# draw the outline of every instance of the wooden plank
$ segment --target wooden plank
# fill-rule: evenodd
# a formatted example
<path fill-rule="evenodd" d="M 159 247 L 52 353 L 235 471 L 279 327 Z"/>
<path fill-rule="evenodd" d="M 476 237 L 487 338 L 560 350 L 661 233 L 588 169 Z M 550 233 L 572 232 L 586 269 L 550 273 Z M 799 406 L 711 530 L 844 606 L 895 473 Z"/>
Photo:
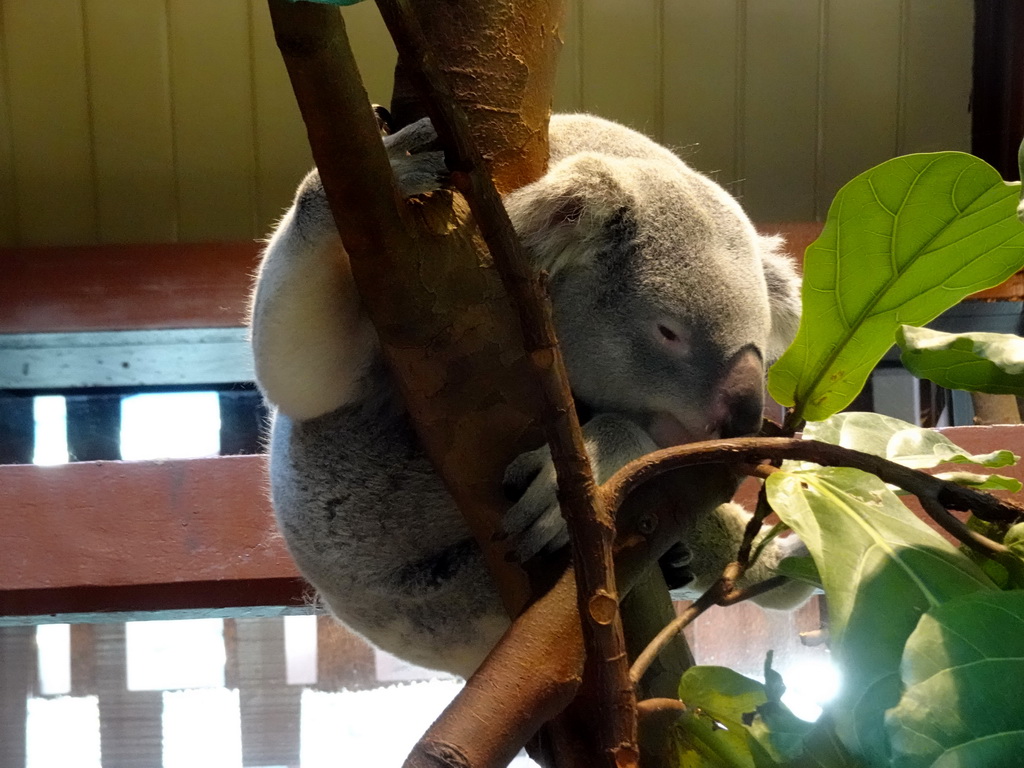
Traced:
<path fill-rule="evenodd" d="M 18 767 L 26 765 L 26 735 L 27 701 L 34 684 L 37 665 L 34 627 L 0 627 L 0 765 Z"/>
<path fill-rule="evenodd" d="M 660 3 L 656 0 L 634 0 L 626 4 L 619 0 L 586 0 L 580 21 L 582 32 L 581 60 L 583 69 L 582 109 L 626 124 L 658 139 L 661 133 L 662 112 L 661 107 L 661 56 Z"/>
<path fill-rule="evenodd" d="M 898 154 L 929 151 L 952 150 L 970 151 L 970 118 L 969 109 L 972 80 L 974 4 L 958 0 L 904 0 L 902 77 L 900 87 Z"/>
<path fill-rule="evenodd" d="M 49 6 L 44 14 L 33 0 L 5 0 L 3 7 L 3 49 L 6 58 L 14 165 L 18 198 L 18 229 L 20 242 L 25 245 L 55 245 L 93 243 L 98 238 L 89 106 L 87 100 L 85 44 L 81 0 L 69 0 Z"/>
<path fill-rule="evenodd" d="M 283 61 L 275 43 L 266 0 L 251 0 L 253 89 L 256 163 L 257 233 L 261 236 L 268 234 L 292 201 L 299 181 L 314 166 L 305 130 Z"/>
<path fill-rule="evenodd" d="M 172 585 L 177 583 L 255 581 L 296 578 L 296 570 L 276 529 L 267 493 L 266 460 L 264 456 L 235 456 L 150 462 L 92 462 L 54 466 L 12 465 L 0 466 L 0 508 L 5 510 L 5 530 L 0 558 L 0 589 L 7 591 L 48 590 Z M 203 595 L 196 594 L 197 605 L 203 605 Z"/>
<path fill-rule="evenodd" d="M 265 234 L 256 230 L 255 151 L 250 35 L 250 9 L 248 0 L 222 0 L 213 4 L 204 0 L 168 0 L 169 46 L 179 225 L 179 238 L 183 241 L 226 241 L 250 238 Z"/>
<path fill-rule="evenodd" d="M 0 249 L 0 260 L 6 267 L 0 271 L 0 333 L 20 333 L 143 329 L 240 327 L 246 324 L 252 274 L 258 265 L 260 245 L 252 242 L 235 243 L 128 246 L 102 246 L 37 249 Z M 804 248 L 820 234 L 822 224 L 813 222 L 764 222 L 758 228 L 766 234 L 782 234 L 787 238 L 790 252 L 802 259 Z M 1001 286 L 973 295 L 970 300 L 1024 300 L 1024 273 L 1018 273 Z"/>
<path fill-rule="evenodd" d="M 4 4 L 0 4 L 0 188 L 6 191 L 0 198 L 0 247 L 19 245 L 19 238 L 17 220 L 17 202 L 18 196 L 15 178 L 15 166 L 9 97 L 11 86 L 8 73 L 6 50 L 8 46 L 6 39 L 6 26 L 4 22 Z"/>
<path fill-rule="evenodd" d="M 163 3 L 147 2 L 126 3 L 121 0 L 88 0 L 85 16 L 85 31 L 88 53 L 88 89 L 92 119 L 100 238 L 102 242 L 174 242 L 177 230 L 167 39 L 166 9 Z"/>
<path fill-rule="evenodd" d="M 581 18 L 584 12 L 583 0 L 571 0 L 565 3 L 565 17 L 560 27 L 559 32 L 563 45 L 559 58 L 553 99 L 554 111 L 567 113 L 578 112 L 582 109 L 583 98 L 582 85 L 582 64 L 581 60 L 582 42 L 581 35 L 582 31 Z"/>
<path fill-rule="evenodd" d="M 78 697 L 96 695 L 99 689 L 97 673 L 98 657 L 98 640 L 97 625 L 80 623 L 70 625 L 70 644 L 71 688 L 70 695 Z"/>
<path fill-rule="evenodd" d="M 100 720 L 100 739 L 103 768 L 163 768 L 163 732 L 162 727 L 163 691 L 127 691 L 127 652 L 124 624 L 102 624 L 95 628 L 96 652 L 96 680 Z"/>
<path fill-rule="evenodd" d="M 319 616 L 317 620 L 317 682 L 314 688 L 324 691 L 361 690 L 378 686 L 374 651 L 367 641 L 329 616 Z"/>
<path fill-rule="evenodd" d="M 665 67 L 663 87 L 664 121 L 663 141 L 677 151 L 690 164 L 728 187 L 739 179 L 739 146 L 741 142 L 739 119 L 742 101 L 741 64 L 745 39 L 740 26 L 744 17 L 738 0 L 694 0 L 686 3 L 666 3 L 663 29 Z"/>
<path fill-rule="evenodd" d="M 2 393 L 0 397 L 0 464 L 31 463 L 35 447 L 35 431 L 34 402 L 32 397 L 21 394 L 10 394 Z"/>
<path fill-rule="evenodd" d="M 738 174 L 743 177 L 743 205 L 754 219 L 814 220 L 819 103 L 819 59 L 822 41 L 823 0 L 813 3 L 806 0 L 774 0 L 770 2 L 746 4 L 746 52 L 743 71 L 744 97 L 743 162 Z"/>
<path fill-rule="evenodd" d="M 10 333 L 175 328 L 234 327 L 245 326 L 253 271 L 258 265 L 260 245 L 251 241 L 238 243 L 93 246 L 87 247 L 0 249 L 0 296 L 0 333 Z"/>
<path fill-rule="evenodd" d="M 894 156 L 896 149 L 898 96 L 900 67 L 901 19 L 900 4 L 887 0 L 830 0 L 827 10 L 821 114 L 821 150 L 816 187 L 816 212 L 818 217 L 824 217 L 833 198 L 841 186 L 860 173 Z"/>
<path fill-rule="evenodd" d="M 289 686 L 287 682 L 283 619 L 235 619 L 235 648 L 241 724 L 243 766 L 299 765 L 300 712 L 301 686 Z"/>

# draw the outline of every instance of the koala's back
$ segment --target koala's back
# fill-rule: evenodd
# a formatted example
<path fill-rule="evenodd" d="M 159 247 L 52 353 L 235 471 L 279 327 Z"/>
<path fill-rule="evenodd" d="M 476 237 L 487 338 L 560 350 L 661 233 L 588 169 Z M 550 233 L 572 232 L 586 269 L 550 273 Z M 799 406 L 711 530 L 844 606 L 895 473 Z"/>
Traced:
<path fill-rule="evenodd" d="M 687 168 L 677 155 L 640 133 L 620 124 L 590 114 L 557 114 L 552 116 L 549 126 L 549 158 L 552 165 L 570 156 L 584 152 L 593 152 L 609 156 L 627 159 L 632 158 L 656 161 L 678 167 Z"/>
<path fill-rule="evenodd" d="M 277 413 L 271 439 L 272 496 L 279 525 L 298 566 L 334 614 L 380 647 L 421 665 L 469 674 L 508 625 L 497 594 L 490 582 L 482 556 L 433 468 L 419 446 L 407 416 L 380 360 L 366 376 L 367 396 L 314 420 L 296 421 Z"/>

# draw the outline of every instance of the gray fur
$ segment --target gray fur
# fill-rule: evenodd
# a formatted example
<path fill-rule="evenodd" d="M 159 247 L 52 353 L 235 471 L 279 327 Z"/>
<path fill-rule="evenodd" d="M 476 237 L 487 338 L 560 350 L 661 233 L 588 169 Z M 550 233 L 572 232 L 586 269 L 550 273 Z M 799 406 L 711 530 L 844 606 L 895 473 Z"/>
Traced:
<path fill-rule="evenodd" d="M 551 119 L 551 169 L 542 179 L 505 197 L 509 213 L 537 267 L 549 271 L 556 324 L 575 393 L 598 414 L 585 425 L 585 437 L 600 481 L 627 462 L 661 445 L 756 430 L 763 394 L 763 361 L 776 357 L 793 337 L 799 310 L 799 281 L 778 241 L 759 236 L 734 200 L 718 186 L 689 168 L 672 153 L 625 127 L 583 114 Z M 374 333 L 358 304 L 347 263 L 314 170 L 301 185 L 296 202 L 271 239 L 259 277 L 253 308 L 253 339 L 258 381 L 276 411 L 271 446 L 272 495 L 279 525 L 298 564 L 334 614 L 382 648 L 422 665 L 469 674 L 508 625 L 475 543 L 417 443 L 400 398 L 381 361 Z M 523 493 L 503 524 L 521 558 L 562 545 L 566 537 L 554 498 L 554 477 L 546 447 L 520 456 L 509 469 L 506 484 Z M 420 122 L 384 139 L 400 186 L 407 196 L 429 192 L 440 184 L 445 170 L 428 122 Z M 742 510 L 725 504 L 689 538 L 698 581 L 717 574 L 734 553 L 746 518 Z M 765 563 L 782 551 L 779 545 L 769 545 Z"/>

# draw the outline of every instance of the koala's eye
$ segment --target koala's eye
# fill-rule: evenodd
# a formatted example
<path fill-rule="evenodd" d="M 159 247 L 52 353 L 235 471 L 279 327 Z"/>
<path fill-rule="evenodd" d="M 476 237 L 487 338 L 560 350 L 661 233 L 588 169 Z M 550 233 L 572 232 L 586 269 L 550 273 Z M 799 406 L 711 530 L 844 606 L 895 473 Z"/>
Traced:
<path fill-rule="evenodd" d="M 664 347 L 675 355 L 684 355 L 689 352 L 690 340 L 687 330 L 675 322 L 664 320 L 655 325 L 656 337 Z"/>
<path fill-rule="evenodd" d="M 665 340 L 672 342 L 679 340 L 679 335 L 670 328 L 664 325 L 658 324 L 658 331 Z"/>

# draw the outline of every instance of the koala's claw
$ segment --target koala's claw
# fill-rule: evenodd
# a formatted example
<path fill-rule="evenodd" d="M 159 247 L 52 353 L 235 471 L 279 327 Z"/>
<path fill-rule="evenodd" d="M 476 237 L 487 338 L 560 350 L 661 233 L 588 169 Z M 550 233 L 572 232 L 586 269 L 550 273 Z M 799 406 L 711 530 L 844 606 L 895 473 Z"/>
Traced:
<path fill-rule="evenodd" d="M 506 512 L 499 527 L 497 538 L 510 541 L 509 558 L 516 562 L 523 562 L 539 554 L 553 552 L 568 543 L 568 534 L 556 499 L 557 479 L 548 448 L 544 447 L 522 454 L 513 461 L 506 470 L 503 487 L 506 496 L 515 501 L 514 505 Z"/>

